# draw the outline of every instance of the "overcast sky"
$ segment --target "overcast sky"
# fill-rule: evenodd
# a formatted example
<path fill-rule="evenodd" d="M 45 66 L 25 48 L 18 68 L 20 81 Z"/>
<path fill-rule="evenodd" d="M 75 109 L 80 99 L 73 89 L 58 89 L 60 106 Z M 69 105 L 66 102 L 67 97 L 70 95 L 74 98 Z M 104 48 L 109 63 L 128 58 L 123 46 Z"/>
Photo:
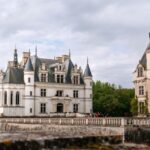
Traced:
<path fill-rule="evenodd" d="M 94 80 L 100 80 L 104 82 L 108 82 L 118 84 L 124 87 L 133 87 L 132 80 L 132 74 L 139 60 L 144 52 L 149 40 L 148 34 L 150 30 L 150 0 L 29 0 L 0 0 L 0 67 L 5 70 L 6 68 L 7 61 L 12 59 L 15 43 L 17 47 L 20 59 L 23 51 L 31 50 L 32 54 L 34 54 L 36 44 L 38 48 L 38 56 L 40 57 L 53 58 L 62 54 L 68 54 L 68 49 L 71 49 L 71 57 L 73 62 L 85 69 L 87 56 L 89 59 L 89 63 L 93 74 Z"/>

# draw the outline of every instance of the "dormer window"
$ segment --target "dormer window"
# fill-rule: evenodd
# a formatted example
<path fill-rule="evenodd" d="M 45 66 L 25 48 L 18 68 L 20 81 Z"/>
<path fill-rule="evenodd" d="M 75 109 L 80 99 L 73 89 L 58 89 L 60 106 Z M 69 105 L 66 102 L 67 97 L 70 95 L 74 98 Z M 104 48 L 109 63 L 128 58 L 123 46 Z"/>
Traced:
<path fill-rule="evenodd" d="M 46 74 L 42 73 L 41 76 L 41 82 L 46 82 Z"/>
<path fill-rule="evenodd" d="M 138 69 L 138 77 L 142 77 L 143 75 L 143 69 L 144 68 L 140 67 Z"/>
<path fill-rule="evenodd" d="M 79 84 L 79 76 L 74 76 L 73 79 L 73 83 L 75 84 Z"/>
<path fill-rule="evenodd" d="M 64 75 L 57 75 L 57 83 L 64 83 Z"/>

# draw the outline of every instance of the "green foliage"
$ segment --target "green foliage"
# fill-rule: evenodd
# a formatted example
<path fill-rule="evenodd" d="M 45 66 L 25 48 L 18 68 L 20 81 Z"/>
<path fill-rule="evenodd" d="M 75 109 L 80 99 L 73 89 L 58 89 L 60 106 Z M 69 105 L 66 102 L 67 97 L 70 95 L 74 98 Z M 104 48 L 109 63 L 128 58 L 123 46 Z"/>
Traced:
<path fill-rule="evenodd" d="M 132 115 L 136 116 L 138 113 L 138 102 L 137 98 L 132 98 L 131 103 L 131 111 Z"/>
<path fill-rule="evenodd" d="M 131 115 L 130 108 L 131 99 L 134 97 L 134 89 L 124 89 L 119 86 L 119 87 L 113 84 L 105 83 L 99 82 L 101 81 L 96 81 L 93 85 L 93 108 L 94 112 L 99 112 L 105 116 L 105 115 L 112 116 L 127 116 Z"/>

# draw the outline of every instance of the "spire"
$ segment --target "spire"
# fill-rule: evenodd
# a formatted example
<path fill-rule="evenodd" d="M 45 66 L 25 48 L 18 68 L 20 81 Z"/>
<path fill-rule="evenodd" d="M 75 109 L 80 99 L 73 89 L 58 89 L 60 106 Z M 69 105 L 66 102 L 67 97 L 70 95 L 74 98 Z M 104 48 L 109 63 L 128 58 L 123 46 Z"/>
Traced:
<path fill-rule="evenodd" d="M 35 51 L 35 56 L 37 56 L 37 46 L 36 44 Z"/>
<path fill-rule="evenodd" d="M 18 56 L 16 46 L 15 44 L 14 55 L 14 67 L 17 67 L 18 65 Z"/>
<path fill-rule="evenodd" d="M 23 70 L 28 71 L 33 71 L 33 67 L 30 57 L 29 57 L 27 62 L 25 66 L 25 69 Z"/>
<path fill-rule="evenodd" d="M 71 53 L 69 48 L 69 59 L 71 59 Z"/>
<path fill-rule="evenodd" d="M 87 63 L 86 68 L 84 72 L 84 77 L 92 77 L 92 75 L 89 65 L 89 61 L 87 57 Z"/>

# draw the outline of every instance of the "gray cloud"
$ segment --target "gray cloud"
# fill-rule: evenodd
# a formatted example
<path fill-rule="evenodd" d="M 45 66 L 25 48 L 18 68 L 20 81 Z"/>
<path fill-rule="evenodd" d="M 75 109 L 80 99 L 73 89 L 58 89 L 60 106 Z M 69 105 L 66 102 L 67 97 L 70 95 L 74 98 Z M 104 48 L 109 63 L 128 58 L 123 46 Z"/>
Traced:
<path fill-rule="evenodd" d="M 0 0 L 0 57 L 1 55 L 0 63 L 0 67 L 5 68 L 4 62 L 7 63 L 8 59 L 12 59 L 14 45 L 16 44 L 19 51 L 20 58 L 22 51 L 30 49 L 33 54 L 35 45 L 38 45 L 38 54 L 43 57 L 48 57 L 52 58 L 55 56 L 67 53 L 69 48 L 71 49 L 72 57 L 73 61 L 85 68 L 86 62 L 86 57 L 88 56 L 90 60 L 90 65 L 95 79 L 109 82 L 119 84 L 126 87 L 132 87 L 132 73 L 135 68 L 138 61 L 142 55 L 148 41 L 148 35 L 150 22 L 149 18 L 150 14 L 150 0 L 117 0 L 79 0 L 81 1 L 73 0 L 34 0 L 30 1 L 22 0 L 14 0 L 7 2 L 4 0 Z"/>

